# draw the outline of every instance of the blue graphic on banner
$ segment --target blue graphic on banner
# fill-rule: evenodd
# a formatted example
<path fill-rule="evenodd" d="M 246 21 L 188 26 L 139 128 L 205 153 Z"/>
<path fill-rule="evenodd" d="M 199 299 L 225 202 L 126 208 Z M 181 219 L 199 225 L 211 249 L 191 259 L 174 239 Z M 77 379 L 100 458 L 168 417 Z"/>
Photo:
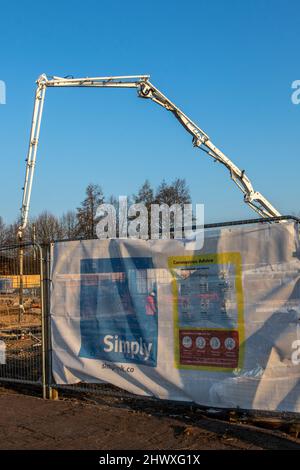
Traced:
<path fill-rule="evenodd" d="M 141 257 L 131 258 L 81 259 L 80 313 L 81 347 L 79 356 L 94 359 L 100 359 L 113 362 L 142 364 L 155 367 L 157 363 L 157 342 L 158 328 L 157 291 L 152 258 Z"/>

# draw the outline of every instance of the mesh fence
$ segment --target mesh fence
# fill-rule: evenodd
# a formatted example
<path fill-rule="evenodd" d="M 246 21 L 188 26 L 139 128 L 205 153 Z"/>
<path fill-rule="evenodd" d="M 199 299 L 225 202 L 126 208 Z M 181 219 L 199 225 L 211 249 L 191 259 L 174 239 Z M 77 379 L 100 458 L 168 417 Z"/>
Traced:
<path fill-rule="evenodd" d="M 85 273 L 81 277 L 81 282 L 86 283 L 90 291 L 88 297 L 90 305 L 86 307 L 86 311 L 90 311 L 90 315 L 94 315 L 98 308 L 107 309 L 102 315 L 106 314 L 112 318 L 114 315 L 114 307 L 112 304 L 112 295 L 108 296 L 110 303 L 105 302 L 105 296 L 102 295 L 102 306 L 91 303 L 93 298 L 91 285 L 95 285 L 95 289 L 100 289 L 102 294 L 105 292 L 105 287 L 111 293 L 113 289 L 112 285 L 117 282 L 120 284 L 130 284 L 131 278 L 126 279 L 129 273 L 99 274 L 94 272 L 93 275 Z M 128 398 L 152 399 L 154 398 L 135 395 L 108 383 L 79 383 L 72 385 L 58 385 L 53 382 L 50 384 L 55 389 L 76 392 L 83 394 L 97 394 Z M 158 277 L 161 285 L 165 282 L 164 277 L 168 283 L 169 273 L 163 269 L 152 273 L 151 270 L 144 271 L 139 271 L 135 280 L 137 294 L 143 302 L 143 296 L 153 288 Z M 261 223 L 267 224 L 274 223 L 278 223 L 283 220 L 293 220 L 299 224 L 299 219 L 293 216 L 283 216 L 274 219 L 264 220 L 259 219 L 239 221 L 206 225 L 204 228 L 208 231 L 221 227 L 241 226 L 246 224 Z M 124 298 L 121 303 L 126 304 L 126 290 L 124 287 Z M 188 316 L 189 312 L 185 312 L 183 304 L 182 313 Z M 133 286 L 131 286 L 130 292 L 133 293 Z M 88 278 L 84 280 L 85 275 Z M 122 297 L 121 293 L 118 298 Z M 184 297 L 180 296 L 184 301 Z M 201 309 L 201 304 L 198 309 Z M 116 307 L 116 312 L 119 310 Z"/>
<path fill-rule="evenodd" d="M 0 368 L 0 380 L 5 381 L 29 383 L 41 383 L 42 371 L 41 367 L 42 361 L 41 355 L 42 347 L 42 319 L 41 296 L 41 260 L 40 251 L 35 245 L 21 245 L 23 246 L 4 247 L 0 248 Z"/>
<path fill-rule="evenodd" d="M 49 278 L 50 262 L 48 255 L 50 244 L 42 248 L 36 244 L 24 244 L 5 247 L 0 247 L 0 382 L 7 382 L 40 385 L 49 392 L 50 388 L 89 394 L 105 394 L 113 396 L 132 397 L 138 397 L 115 386 L 105 383 L 79 383 L 74 385 L 60 386 L 54 383 L 51 370 L 51 336 L 49 287 L 51 282 Z M 248 224 L 261 222 L 266 223 L 276 223 L 282 220 L 295 220 L 298 224 L 300 220 L 293 216 L 284 216 L 267 220 L 256 219 L 206 225 L 204 229 L 212 229 L 217 227 Z M 150 270 L 146 276 L 141 272 L 136 280 L 137 294 L 143 301 L 143 296 L 153 287 L 154 279 Z M 99 274 L 93 278 L 97 279 L 97 283 L 111 283 L 116 281 L 112 275 L 106 275 L 105 279 Z M 105 305 L 107 315 L 113 315 L 113 306 Z M 160 274 L 161 278 L 167 274 L 163 270 Z M 126 298 L 126 288 L 123 294 Z M 118 278 L 119 283 L 123 280 Z"/>

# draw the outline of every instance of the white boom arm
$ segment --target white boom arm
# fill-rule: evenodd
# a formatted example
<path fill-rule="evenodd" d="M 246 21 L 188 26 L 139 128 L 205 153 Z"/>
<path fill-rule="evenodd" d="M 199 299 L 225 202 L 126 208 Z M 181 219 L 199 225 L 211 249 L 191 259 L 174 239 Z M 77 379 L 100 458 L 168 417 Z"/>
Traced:
<path fill-rule="evenodd" d="M 36 159 L 45 94 L 47 87 L 84 87 L 107 88 L 137 88 L 139 97 L 150 99 L 172 113 L 189 133 L 193 136 L 193 145 L 203 150 L 216 161 L 220 162 L 227 167 L 233 180 L 244 194 L 244 201 L 256 212 L 262 217 L 266 218 L 271 217 L 276 217 L 281 215 L 265 197 L 254 189 L 244 170 L 240 170 L 235 164 L 212 143 L 208 135 L 190 119 L 173 103 L 154 86 L 150 83 L 148 75 L 81 78 L 69 78 L 53 77 L 49 78 L 45 75 L 41 75 L 37 81 L 37 85 L 31 129 L 29 147 L 26 160 L 26 169 L 21 211 L 21 224 L 19 228 L 19 237 L 22 238 L 23 232 L 27 226 L 34 171 Z"/>

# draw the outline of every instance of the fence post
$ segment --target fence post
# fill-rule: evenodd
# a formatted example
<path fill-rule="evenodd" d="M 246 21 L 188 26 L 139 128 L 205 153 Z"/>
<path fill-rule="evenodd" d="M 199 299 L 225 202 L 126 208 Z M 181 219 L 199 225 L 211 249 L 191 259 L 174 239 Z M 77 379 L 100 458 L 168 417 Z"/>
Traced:
<path fill-rule="evenodd" d="M 51 283 L 50 274 L 50 244 L 42 246 L 42 268 L 41 272 L 42 288 L 42 311 L 43 325 L 42 329 L 43 333 L 43 347 L 42 345 L 43 353 L 43 398 L 52 399 L 58 399 L 58 394 L 56 389 L 52 388 L 52 356 L 51 333 L 50 301 L 50 281 Z"/>
<path fill-rule="evenodd" d="M 47 326 L 48 309 L 47 307 L 48 303 L 47 288 L 48 279 L 47 272 L 47 251 L 45 246 L 39 246 L 40 264 L 41 290 L 41 302 L 42 324 L 42 378 L 43 398 L 46 399 L 48 395 L 47 389 L 48 385 L 48 374 L 47 369 L 48 357 L 49 351 L 48 353 Z"/>
<path fill-rule="evenodd" d="M 22 240 L 20 240 L 19 255 L 19 316 L 18 321 L 19 319 L 19 323 L 21 323 L 23 317 L 24 311 L 24 300 L 23 296 L 24 292 L 24 282 L 23 278 L 24 268 L 24 250 L 22 244 Z"/>

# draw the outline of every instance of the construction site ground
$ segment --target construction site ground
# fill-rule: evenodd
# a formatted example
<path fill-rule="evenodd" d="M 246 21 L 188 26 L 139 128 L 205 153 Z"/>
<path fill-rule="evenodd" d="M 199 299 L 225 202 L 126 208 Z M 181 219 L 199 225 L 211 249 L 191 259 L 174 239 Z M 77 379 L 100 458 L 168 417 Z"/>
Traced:
<path fill-rule="evenodd" d="M 107 450 L 156 449 L 181 450 L 214 450 L 218 449 L 239 450 L 257 449 L 300 450 L 300 439 L 297 438 L 299 425 L 288 420 L 283 421 L 277 418 L 255 417 L 250 420 L 227 412 L 216 413 L 212 410 L 204 410 L 194 407 L 161 402 L 103 396 L 75 395 L 62 395 L 59 400 L 44 400 L 39 396 L 40 390 L 30 390 L 20 387 L 0 386 L 0 448 L 9 450 L 18 449 L 84 449 Z"/>

